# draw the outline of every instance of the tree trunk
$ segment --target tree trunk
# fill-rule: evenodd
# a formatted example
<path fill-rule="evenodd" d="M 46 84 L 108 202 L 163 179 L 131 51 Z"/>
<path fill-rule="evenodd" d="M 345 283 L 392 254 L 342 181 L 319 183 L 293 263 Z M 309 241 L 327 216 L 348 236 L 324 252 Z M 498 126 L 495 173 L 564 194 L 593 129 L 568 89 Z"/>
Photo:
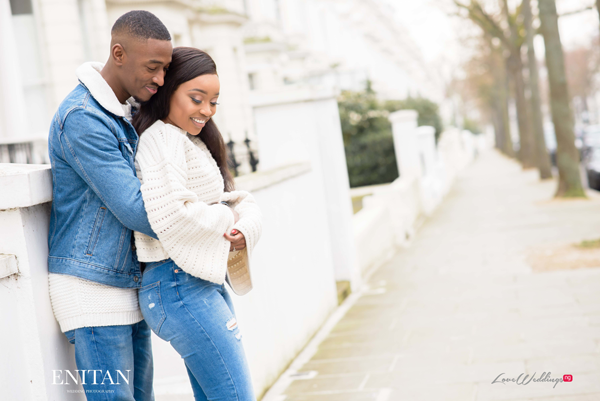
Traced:
<path fill-rule="evenodd" d="M 599 14 L 599 18 L 600 16 L 600 0 L 596 0 L 596 7 Z"/>
<path fill-rule="evenodd" d="M 535 149 L 536 163 L 541 179 L 547 179 L 552 177 L 550 158 L 548 154 L 545 142 L 539 85 L 539 76 L 537 62 L 534 47 L 534 34 L 532 24 L 532 14 L 530 0 L 523 0 L 522 5 L 528 53 L 528 66 L 529 74 L 528 87 L 530 95 L 531 114 Z"/>
<path fill-rule="evenodd" d="M 510 52 L 507 62 L 508 70 L 512 79 L 515 98 L 520 143 L 519 158 L 522 164 L 523 168 L 530 168 L 535 167 L 535 159 L 533 137 L 531 133 L 530 116 L 529 106 L 525 96 L 525 85 L 523 77 L 523 66 L 519 48 L 513 48 Z"/>
<path fill-rule="evenodd" d="M 522 164 L 523 168 L 531 168 L 536 166 L 535 157 L 535 143 L 532 129 L 531 128 L 531 112 L 525 96 L 525 85 L 523 77 L 523 64 L 521 56 L 521 49 L 520 40 L 517 27 L 511 17 L 508 5 L 508 0 L 502 0 L 502 10 L 509 27 L 508 36 L 509 47 L 508 68 L 514 84 L 515 97 L 520 143 L 519 158 Z"/>
<path fill-rule="evenodd" d="M 495 140 L 495 146 L 499 151 L 503 151 L 505 133 L 501 125 L 500 119 L 500 115 L 499 111 L 497 107 L 492 107 L 492 120 L 494 128 Z"/>
<path fill-rule="evenodd" d="M 541 24 L 540 28 L 545 42 L 545 54 L 549 80 L 552 117 L 554 123 L 557 143 L 556 157 L 559 174 L 559 182 L 555 197 L 586 197 L 582 186 L 579 168 L 579 155 L 574 143 L 573 118 L 569 101 L 563 51 L 560 38 L 555 0 L 539 0 L 539 13 Z"/>
<path fill-rule="evenodd" d="M 508 102 L 509 92 L 509 86 L 507 72 L 504 64 L 502 61 L 497 64 L 497 68 L 494 69 L 495 80 L 497 88 L 497 104 L 496 108 L 498 112 L 499 126 L 503 140 L 501 149 L 503 153 L 510 157 L 515 157 L 511 134 Z"/>
<path fill-rule="evenodd" d="M 495 125 L 496 133 L 496 147 L 508 157 L 515 157 L 510 131 L 508 113 L 508 108 L 506 102 L 507 99 L 498 97 L 496 100 L 496 104 L 494 108 Z"/>

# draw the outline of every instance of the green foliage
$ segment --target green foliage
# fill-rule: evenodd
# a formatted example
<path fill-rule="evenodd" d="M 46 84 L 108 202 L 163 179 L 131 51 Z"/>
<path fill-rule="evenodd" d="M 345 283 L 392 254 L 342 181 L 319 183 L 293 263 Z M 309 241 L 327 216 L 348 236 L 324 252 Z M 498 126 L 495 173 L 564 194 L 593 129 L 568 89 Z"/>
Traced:
<path fill-rule="evenodd" d="M 359 92 L 343 91 L 338 100 L 343 136 L 345 145 L 348 145 L 351 139 L 367 135 L 385 132 L 391 136 L 391 125 L 388 119 L 389 112 L 382 107 L 374 92 L 369 87 L 363 92 Z"/>
<path fill-rule="evenodd" d="M 600 248 L 600 239 L 595 239 L 593 240 L 584 240 L 577 244 L 576 243 L 576 247 L 584 249 L 589 249 Z"/>
<path fill-rule="evenodd" d="M 338 100 L 349 178 L 351 187 L 358 187 L 392 182 L 398 176 L 391 129 L 391 124 L 388 119 L 389 112 L 383 108 L 375 93 L 372 89 L 369 82 L 364 92 L 343 91 Z"/>
<path fill-rule="evenodd" d="M 419 97 L 412 97 L 410 96 L 404 100 L 394 100 L 386 101 L 384 104 L 385 109 L 391 112 L 407 109 L 418 111 L 418 126 L 431 126 L 435 128 L 435 134 L 436 144 L 443 129 L 442 121 L 439 112 L 439 108 L 437 104 L 425 98 Z"/>
<path fill-rule="evenodd" d="M 368 80 L 365 90 L 360 92 L 343 91 L 338 99 L 338 103 L 350 183 L 351 188 L 363 186 L 390 183 L 398 177 L 398 172 L 394 147 L 391 124 L 388 119 L 390 112 L 402 109 L 414 109 L 419 113 L 418 124 L 435 126 L 436 132 L 436 139 L 442 129 L 441 120 L 438 113 L 438 105 L 424 98 L 408 98 L 402 101 L 379 101 Z"/>
<path fill-rule="evenodd" d="M 352 138 L 349 144 L 345 146 L 347 164 L 351 188 L 371 185 L 389 183 L 393 181 L 399 176 L 395 157 L 393 138 L 391 132 L 382 132 L 359 136 Z"/>
<path fill-rule="evenodd" d="M 463 128 L 477 135 L 482 133 L 482 131 L 479 125 L 479 123 L 473 120 L 466 118 L 464 118 L 463 124 Z"/>
<path fill-rule="evenodd" d="M 265 36 L 263 37 L 248 37 L 244 38 L 244 43 L 247 44 L 263 43 L 267 43 L 272 42 L 272 38 L 271 40 L 270 36 Z"/>

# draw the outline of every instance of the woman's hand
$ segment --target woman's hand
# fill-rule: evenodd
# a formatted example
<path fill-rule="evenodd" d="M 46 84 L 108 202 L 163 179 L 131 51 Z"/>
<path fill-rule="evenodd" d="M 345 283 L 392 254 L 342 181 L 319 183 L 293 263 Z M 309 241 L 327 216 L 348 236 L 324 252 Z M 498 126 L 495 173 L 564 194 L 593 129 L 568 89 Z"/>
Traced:
<path fill-rule="evenodd" d="M 227 240 L 231 242 L 230 247 L 230 252 L 234 250 L 241 250 L 245 248 L 246 247 L 246 243 L 244 235 L 242 233 L 235 229 L 231 230 L 231 235 L 227 233 L 224 234 L 224 236 Z"/>

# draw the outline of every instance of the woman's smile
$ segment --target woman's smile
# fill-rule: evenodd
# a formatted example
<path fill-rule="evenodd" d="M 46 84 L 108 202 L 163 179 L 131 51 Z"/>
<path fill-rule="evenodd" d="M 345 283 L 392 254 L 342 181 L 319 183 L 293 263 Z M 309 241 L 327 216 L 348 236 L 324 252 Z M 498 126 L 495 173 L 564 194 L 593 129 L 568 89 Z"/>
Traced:
<path fill-rule="evenodd" d="M 210 119 L 206 117 L 199 118 L 197 117 L 192 117 L 190 118 L 196 127 L 200 128 L 200 129 L 204 127 L 206 122 Z"/>

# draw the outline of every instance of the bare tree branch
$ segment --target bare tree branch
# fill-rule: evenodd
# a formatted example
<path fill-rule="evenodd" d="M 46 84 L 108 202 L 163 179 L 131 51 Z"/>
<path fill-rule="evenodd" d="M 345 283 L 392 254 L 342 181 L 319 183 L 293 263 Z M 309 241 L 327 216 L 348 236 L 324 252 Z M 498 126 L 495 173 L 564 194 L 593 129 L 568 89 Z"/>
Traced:
<path fill-rule="evenodd" d="M 571 11 L 560 14 L 559 17 L 564 17 L 573 15 L 577 14 L 594 9 L 595 7 L 593 4 L 582 9 L 576 10 Z"/>
<path fill-rule="evenodd" d="M 510 49 L 511 44 L 502 28 L 498 24 L 483 8 L 478 0 L 471 0 L 469 5 L 464 4 L 457 0 L 453 0 L 457 7 L 464 9 L 468 12 L 468 18 L 480 27 L 483 31 L 496 38 L 500 39 L 505 46 Z"/>

